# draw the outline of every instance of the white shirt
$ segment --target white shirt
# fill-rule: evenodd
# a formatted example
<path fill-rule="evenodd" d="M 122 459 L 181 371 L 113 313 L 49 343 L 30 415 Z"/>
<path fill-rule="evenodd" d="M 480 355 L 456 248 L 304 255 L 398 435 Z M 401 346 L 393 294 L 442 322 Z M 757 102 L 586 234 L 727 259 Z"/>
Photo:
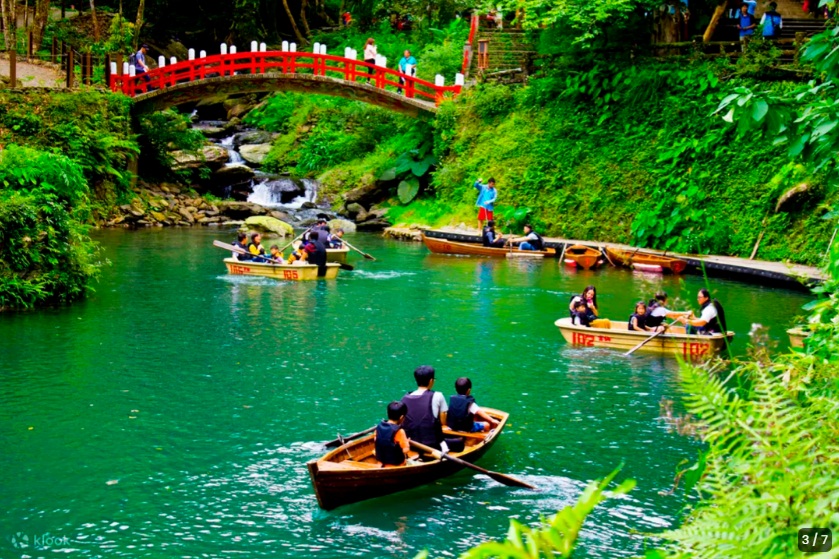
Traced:
<path fill-rule="evenodd" d="M 364 51 L 364 59 L 367 60 L 371 59 L 375 59 L 377 54 L 377 48 L 374 44 L 370 44 L 365 46 Z"/>
<path fill-rule="evenodd" d="M 435 418 L 439 418 L 441 412 L 448 412 L 448 406 L 445 398 L 442 393 L 437 391 L 433 393 L 432 402 L 432 413 Z M 410 394 L 418 397 L 428 390 L 424 388 L 420 388 Z"/>
<path fill-rule="evenodd" d="M 653 309 L 650 314 L 653 317 L 666 317 L 668 313 L 674 312 L 662 306 L 658 306 Z"/>
<path fill-rule="evenodd" d="M 706 325 L 714 318 L 718 316 L 717 310 L 713 303 L 709 303 L 702 311 L 699 320 L 705 321 Z"/>

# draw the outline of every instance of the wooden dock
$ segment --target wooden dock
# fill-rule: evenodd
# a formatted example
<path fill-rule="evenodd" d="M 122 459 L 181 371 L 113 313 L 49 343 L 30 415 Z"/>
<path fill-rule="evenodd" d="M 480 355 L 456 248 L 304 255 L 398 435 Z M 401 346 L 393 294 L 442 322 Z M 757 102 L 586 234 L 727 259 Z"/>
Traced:
<path fill-rule="evenodd" d="M 789 288 L 807 289 L 811 286 L 822 282 L 826 279 L 822 271 L 814 267 L 782 262 L 772 262 L 727 256 L 705 255 L 688 255 L 651 249 L 641 249 L 617 243 L 543 237 L 547 247 L 555 248 L 559 254 L 565 247 L 577 244 L 598 248 L 613 247 L 618 249 L 670 256 L 680 258 L 688 262 L 689 266 L 687 272 L 702 275 L 704 266 L 705 273 L 710 277 L 717 277 L 770 285 L 779 285 Z M 481 243 L 480 235 L 470 231 L 445 229 L 426 232 L 430 236 L 440 236 L 455 241 Z"/>

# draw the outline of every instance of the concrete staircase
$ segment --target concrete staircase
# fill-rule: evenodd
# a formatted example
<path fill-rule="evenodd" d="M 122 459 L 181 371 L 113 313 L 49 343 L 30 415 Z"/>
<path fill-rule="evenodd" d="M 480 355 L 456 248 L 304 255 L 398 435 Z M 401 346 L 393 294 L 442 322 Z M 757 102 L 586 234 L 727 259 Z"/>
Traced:
<path fill-rule="evenodd" d="M 469 71 L 470 77 L 480 79 L 488 79 L 505 77 L 506 81 L 525 81 L 533 57 L 536 53 L 529 34 L 523 31 L 515 29 L 509 29 L 479 28 L 473 46 L 473 56 Z M 487 41 L 488 63 L 487 68 L 479 68 L 479 49 L 480 41 Z"/>

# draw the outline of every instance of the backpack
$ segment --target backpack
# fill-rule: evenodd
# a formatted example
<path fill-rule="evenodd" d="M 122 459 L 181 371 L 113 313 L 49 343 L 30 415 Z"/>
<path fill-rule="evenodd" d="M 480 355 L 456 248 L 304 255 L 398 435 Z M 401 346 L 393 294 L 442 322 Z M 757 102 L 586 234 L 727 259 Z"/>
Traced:
<path fill-rule="evenodd" d="M 136 66 L 136 53 L 132 53 L 128 58 L 128 64 L 131 66 Z"/>
<path fill-rule="evenodd" d="M 782 21 L 781 16 L 776 13 L 766 13 L 764 22 L 762 36 L 772 38 L 778 36 L 780 33 L 780 25 Z"/>

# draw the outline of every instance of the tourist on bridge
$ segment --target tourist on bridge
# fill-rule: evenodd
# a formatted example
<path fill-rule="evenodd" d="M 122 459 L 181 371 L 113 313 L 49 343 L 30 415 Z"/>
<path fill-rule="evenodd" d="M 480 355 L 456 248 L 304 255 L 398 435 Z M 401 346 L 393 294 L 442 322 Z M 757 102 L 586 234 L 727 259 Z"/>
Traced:
<path fill-rule="evenodd" d="M 143 78 L 147 84 L 152 79 L 148 75 L 149 68 L 146 63 L 146 58 L 145 56 L 149 48 L 147 44 L 143 44 L 135 54 L 134 59 L 135 72 L 137 76 L 143 75 Z"/>
<path fill-rule="evenodd" d="M 479 207 L 478 219 L 479 225 L 478 229 L 481 230 L 486 222 L 493 219 L 493 205 L 497 197 L 497 191 L 495 188 L 495 179 L 491 177 L 485 186 L 479 177 L 474 184 L 474 188 L 480 191 L 475 205 Z"/>
<path fill-rule="evenodd" d="M 725 312 L 717 299 L 711 300 L 709 291 L 704 288 L 699 290 L 697 298 L 701 308 L 700 316 L 698 318 L 691 313 L 690 317 L 682 316 L 678 320 L 686 325 L 686 329 L 689 334 L 704 334 L 725 333 L 726 329 Z"/>
<path fill-rule="evenodd" d="M 377 48 L 375 44 L 375 41 L 372 37 L 367 39 L 364 49 L 364 62 L 365 62 L 371 65 L 375 65 L 377 54 Z M 368 67 L 368 75 L 373 76 L 374 70 L 372 67 Z M 370 82 L 370 77 L 366 78 L 368 83 Z"/>
<path fill-rule="evenodd" d="M 529 224 L 524 224 L 524 236 L 520 237 L 515 237 L 508 240 L 508 244 L 519 243 L 519 249 L 527 251 L 540 251 L 544 250 L 544 243 L 542 237 L 534 231 L 532 226 Z"/>
<path fill-rule="evenodd" d="M 400 70 L 403 75 L 399 75 L 399 81 L 400 87 L 396 90 L 400 95 L 402 92 L 402 87 L 406 81 L 404 76 L 416 76 L 416 71 L 417 61 L 415 57 L 411 55 L 410 50 L 405 50 L 402 57 L 398 63 Z"/>
<path fill-rule="evenodd" d="M 439 450 L 448 451 L 443 438 L 442 426 L 446 421 L 448 407 L 443 393 L 432 391 L 435 379 L 435 371 L 433 367 L 427 366 L 420 366 L 413 372 L 418 388 L 401 399 L 407 405 L 407 413 L 403 426 L 409 438 L 418 442 Z"/>

